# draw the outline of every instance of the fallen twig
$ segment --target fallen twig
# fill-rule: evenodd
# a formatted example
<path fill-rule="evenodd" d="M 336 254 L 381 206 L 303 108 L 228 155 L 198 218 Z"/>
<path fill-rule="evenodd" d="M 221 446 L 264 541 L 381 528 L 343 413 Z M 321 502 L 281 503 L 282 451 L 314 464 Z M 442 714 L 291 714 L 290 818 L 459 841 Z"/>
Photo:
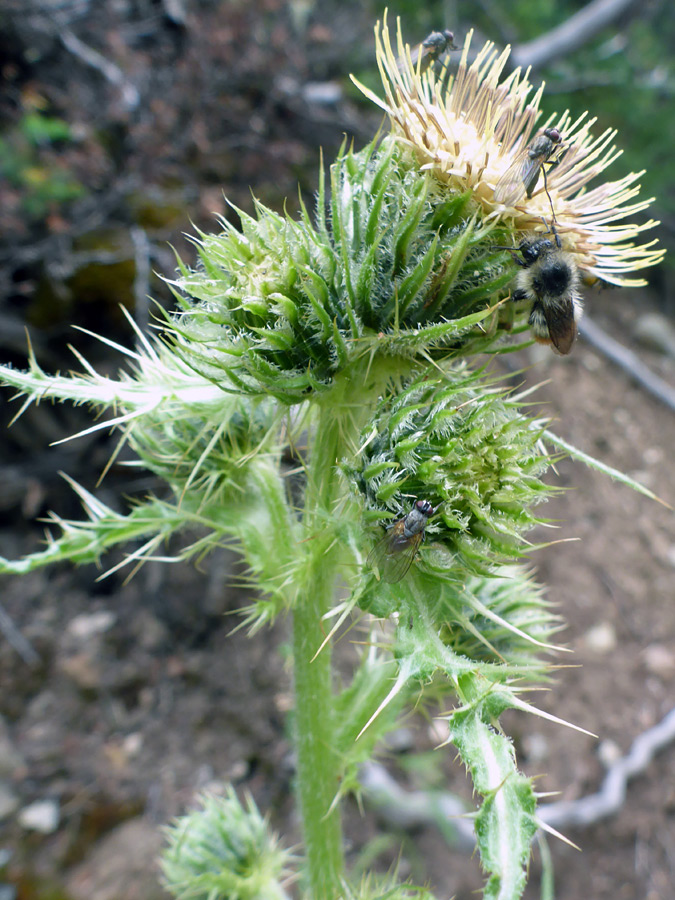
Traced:
<path fill-rule="evenodd" d="M 574 801 L 560 801 L 540 806 L 537 815 L 544 822 L 557 828 L 571 826 L 587 826 L 618 812 L 625 802 L 627 782 L 633 777 L 645 771 L 657 752 L 675 741 L 675 707 L 659 723 L 641 734 L 635 739 L 627 755 L 618 759 L 609 768 L 599 791 Z"/>
<path fill-rule="evenodd" d="M 359 779 L 368 801 L 389 823 L 406 830 L 429 825 L 441 825 L 445 833 L 449 824 L 455 827 L 457 836 L 456 847 L 473 850 L 475 843 L 470 809 L 457 797 L 449 792 L 435 791 L 405 791 L 381 764 L 369 762 L 361 766 Z M 659 723 L 641 734 L 635 739 L 627 755 L 618 759 L 609 768 L 598 792 L 574 801 L 561 801 L 537 806 L 537 818 L 544 823 L 557 829 L 572 826 L 588 826 L 619 811 L 625 802 L 627 784 L 630 779 L 645 771 L 657 752 L 675 741 L 675 707 Z"/>
<path fill-rule="evenodd" d="M 135 225 L 131 230 L 131 236 L 134 249 L 135 273 L 133 291 L 134 289 L 135 313 L 134 318 L 139 328 L 144 331 L 148 329 L 149 313 L 150 254 L 152 250 L 145 229 Z"/>
<path fill-rule="evenodd" d="M 0 604 L 0 629 L 7 640 L 25 662 L 29 665 L 36 665 L 40 662 L 40 658 L 27 639 L 21 633 L 14 624 L 10 617 Z"/>
<path fill-rule="evenodd" d="M 122 98 L 125 108 L 129 111 L 136 109 L 140 102 L 140 95 L 137 89 L 126 77 L 120 68 L 97 51 L 85 44 L 68 28 L 59 29 L 59 38 L 64 47 L 86 65 L 100 72 L 106 80 L 120 89 Z"/>
<path fill-rule="evenodd" d="M 408 791 L 401 787 L 381 763 L 367 762 L 359 769 L 359 780 L 369 804 L 386 820 L 388 824 L 400 829 L 409 830 L 423 826 L 433 825 L 441 827 L 447 833 L 448 823 L 456 828 L 457 839 L 456 845 L 469 851 L 473 851 L 475 844 L 473 821 L 466 817 L 471 813 L 462 800 L 449 792 L 416 790 Z"/>

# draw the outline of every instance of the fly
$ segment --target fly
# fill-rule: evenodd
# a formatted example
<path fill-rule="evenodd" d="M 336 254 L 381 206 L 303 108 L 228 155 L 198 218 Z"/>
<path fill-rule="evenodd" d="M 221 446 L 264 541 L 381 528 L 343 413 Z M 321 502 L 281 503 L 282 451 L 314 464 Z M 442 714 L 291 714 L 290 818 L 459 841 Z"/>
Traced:
<path fill-rule="evenodd" d="M 562 140 L 560 132 L 557 128 L 545 128 L 524 150 L 519 153 L 497 183 L 494 190 L 494 197 L 496 202 L 511 206 L 520 200 L 523 194 L 531 198 L 539 179 L 539 174 L 543 172 L 544 186 L 553 212 L 552 205 L 546 182 L 546 173 L 545 164 L 556 165 L 558 161 L 549 162 Z"/>
<path fill-rule="evenodd" d="M 433 31 L 419 44 L 411 50 L 411 61 L 414 69 L 419 63 L 422 74 L 446 52 L 459 49 L 454 43 L 454 33 L 446 29 L 441 32 Z M 397 61 L 399 70 L 405 69 L 406 65 L 405 58 L 401 56 Z"/>
<path fill-rule="evenodd" d="M 411 511 L 401 519 L 397 520 L 375 546 L 369 555 L 367 563 L 370 568 L 378 567 L 381 580 L 391 584 L 399 582 L 406 574 L 411 565 L 424 538 L 427 521 L 439 510 L 440 506 L 435 507 L 427 500 L 416 500 Z"/>

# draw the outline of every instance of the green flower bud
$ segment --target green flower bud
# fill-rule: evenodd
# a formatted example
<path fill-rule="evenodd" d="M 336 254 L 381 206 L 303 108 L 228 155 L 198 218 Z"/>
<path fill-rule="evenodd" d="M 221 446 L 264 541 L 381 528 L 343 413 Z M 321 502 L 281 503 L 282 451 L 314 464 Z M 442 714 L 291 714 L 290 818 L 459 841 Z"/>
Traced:
<path fill-rule="evenodd" d="M 201 799 L 202 808 L 177 819 L 165 830 L 168 844 L 160 860 L 166 888 L 179 900 L 214 900 L 220 898 L 231 900 L 287 900 L 288 896 L 281 883 L 291 874 L 287 868 L 292 857 L 289 852 L 279 847 L 276 836 L 270 832 L 266 821 L 260 814 L 252 798 L 248 797 L 244 807 L 231 787 L 223 798 L 205 794 Z"/>
<path fill-rule="evenodd" d="M 185 296 L 183 317 L 173 327 L 177 347 L 188 364 L 227 389 L 274 396 L 286 404 L 296 403 L 331 386 L 336 376 L 367 354 L 383 357 L 395 355 L 421 359 L 422 353 L 457 352 L 486 335 L 475 326 L 488 317 L 495 292 L 503 289 L 513 277 L 513 266 L 495 247 L 494 226 L 480 227 L 470 192 L 454 193 L 423 174 L 395 142 L 386 138 L 377 149 L 373 143 L 358 153 L 344 152 L 331 169 L 331 199 L 328 209 L 321 189 L 317 224 L 313 225 L 305 210 L 299 222 L 280 216 L 258 203 L 256 219 L 241 212 L 241 232 L 225 221 L 222 234 L 199 236 L 200 269 L 190 272 L 184 266 L 177 285 Z"/>
<path fill-rule="evenodd" d="M 438 510 L 425 529 L 435 546 L 441 545 L 445 552 L 439 558 L 440 567 L 453 568 L 454 576 L 499 574 L 499 566 L 522 557 L 528 545 L 523 535 L 541 521 L 532 510 L 554 490 L 540 480 L 551 462 L 540 441 L 544 423 L 524 417 L 515 399 L 493 379 L 459 364 L 443 376 L 426 374 L 418 377 L 381 402 L 374 420 L 363 433 L 358 463 L 346 462 L 345 469 L 364 502 L 366 522 L 391 521 L 410 511 L 416 499 L 428 500 Z"/>

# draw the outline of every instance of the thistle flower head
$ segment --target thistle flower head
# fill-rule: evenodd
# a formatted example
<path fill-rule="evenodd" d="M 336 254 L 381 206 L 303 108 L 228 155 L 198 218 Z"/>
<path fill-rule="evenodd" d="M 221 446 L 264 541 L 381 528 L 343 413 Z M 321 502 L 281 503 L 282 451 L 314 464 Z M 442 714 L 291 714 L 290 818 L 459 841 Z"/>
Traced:
<path fill-rule="evenodd" d="M 426 530 L 452 552 L 454 568 L 467 574 L 494 575 L 501 564 L 519 557 L 524 551 L 523 534 L 540 521 L 531 509 L 552 491 L 539 480 L 551 462 L 539 443 L 544 422 L 524 419 L 516 401 L 489 376 L 471 371 L 467 366 L 457 365 L 452 373 L 433 378 L 428 372 L 402 386 L 395 395 L 383 399 L 363 434 L 358 466 L 345 466 L 354 490 L 365 499 L 366 521 L 379 521 L 388 516 L 390 523 L 401 514 L 402 497 L 427 499 L 439 509 Z M 414 501 L 407 499 L 407 512 Z"/>
<path fill-rule="evenodd" d="M 564 248 L 575 253 L 578 264 L 590 276 L 618 285 L 640 285 L 644 280 L 627 278 L 626 273 L 660 262 L 665 252 L 654 247 L 656 240 L 639 246 L 632 242 L 638 234 L 660 223 L 650 220 L 641 224 L 615 224 L 626 217 L 644 211 L 654 199 L 636 200 L 640 188 L 637 182 L 643 173 L 634 173 L 587 188 L 622 153 L 612 144 L 617 132 L 611 128 L 594 138 L 590 130 L 595 121 L 586 113 L 573 120 L 568 111 L 539 123 L 543 83 L 533 94 L 528 72 L 516 69 L 500 83 L 511 49 L 500 52 L 488 41 L 469 63 L 472 32 L 467 35 L 456 72 L 452 74 L 446 61 L 437 72 L 432 64 L 424 70 L 413 63 L 410 48 L 403 43 L 399 21 L 397 31 L 397 54 L 393 49 L 386 18 L 375 26 L 377 57 L 385 92 L 384 101 L 356 81 L 357 86 L 389 115 L 395 139 L 411 149 L 421 169 L 432 172 L 438 180 L 458 192 L 470 191 L 486 216 L 510 219 L 516 232 L 546 231 L 551 220 L 551 206 Z M 523 183 L 521 191 L 502 192 L 494 189 L 524 164 L 524 154 L 545 128 L 556 128 L 562 138 L 548 158 L 546 192 L 540 166 L 534 169 L 532 184 Z"/>
<path fill-rule="evenodd" d="M 279 846 L 277 838 L 270 830 L 266 819 L 261 816 L 253 799 L 247 796 L 246 804 L 242 804 L 231 787 L 223 798 L 207 794 L 201 798 L 202 808 L 177 819 L 166 831 L 167 846 L 161 860 L 165 886 L 177 900 L 207 900 L 214 897 L 228 897 L 234 900 L 288 900 L 283 884 L 290 874 L 291 854 Z"/>

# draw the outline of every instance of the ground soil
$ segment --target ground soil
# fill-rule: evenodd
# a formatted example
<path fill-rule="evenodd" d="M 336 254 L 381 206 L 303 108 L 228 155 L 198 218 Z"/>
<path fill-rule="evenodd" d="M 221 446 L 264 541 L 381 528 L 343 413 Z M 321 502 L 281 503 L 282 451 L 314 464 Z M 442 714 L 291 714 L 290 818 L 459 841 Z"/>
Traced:
<path fill-rule="evenodd" d="M 2 608 L 37 656 L 23 658 L 9 639 L 0 639 L 0 802 L 13 810 L 0 824 L 4 899 L 147 900 L 163 897 L 155 867 L 163 824 L 186 809 L 200 790 L 231 783 L 250 792 L 289 846 L 299 840 L 292 799 L 293 760 L 286 730 L 291 684 L 283 650 L 289 634 L 286 621 L 250 637 L 232 630 L 247 593 L 229 586 L 237 572 L 236 558 L 224 550 L 200 566 L 148 564 L 127 584 L 120 572 L 103 579 L 94 567 L 60 566 L 19 578 L 2 578 Z M 672 511 L 581 465 L 565 459 L 551 480 L 568 488 L 549 504 L 547 514 L 560 523 L 555 538 L 578 538 L 534 553 L 531 561 L 568 626 L 561 639 L 573 652 L 538 705 L 599 735 L 598 740 L 528 716 L 504 717 L 525 773 L 540 776 L 538 787 L 572 800 L 599 789 L 606 760 L 627 751 L 635 737 L 665 716 L 675 699 L 675 520 Z M 123 122 L 125 159 L 138 183 L 162 184 L 161 209 L 172 177 L 179 176 L 182 219 L 149 232 L 158 247 L 187 225 L 193 198 L 196 218 L 222 203 L 220 189 L 245 206 L 249 182 L 272 203 L 277 192 L 293 196 L 297 177 L 311 190 L 316 178 L 305 174 L 321 142 L 330 156 L 343 127 L 359 118 L 346 100 L 330 112 L 318 106 L 313 120 L 295 90 L 303 80 L 329 81 L 353 40 L 354 23 L 337 23 L 328 36 L 316 25 L 303 63 L 288 50 L 293 31 L 274 3 L 263 4 L 266 40 L 250 41 L 254 12 L 172 29 L 153 18 L 146 31 L 163 36 L 154 46 L 103 45 L 121 63 L 134 64 L 137 82 L 148 69 L 147 89 L 156 99 L 152 117 Z M 675 415 L 585 343 L 582 337 L 570 358 L 527 352 L 511 364 L 528 366 L 527 383 L 543 382 L 536 396 L 564 439 L 637 479 L 675 506 Z M 582 852 L 550 838 L 558 900 L 671 900 L 675 893 L 675 747 L 668 747 L 631 783 L 621 812 L 587 829 L 565 829 Z M 47 443 L 82 428 L 84 414 L 59 408 L 32 409 L 8 434 L 3 451 L 0 515 L 0 555 L 15 558 L 36 548 L 42 532 L 38 519 L 49 507 L 75 517 L 78 507 L 55 473 L 63 468 L 92 490 L 113 446 L 101 435 L 48 451 Z M 403 845 L 400 869 L 444 897 L 470 898 L 482 883 L 478 860 L 453 848 L 432 828 L 396 835 L 379 861 L 385 867 Z M 94 312 L 69 284 L 68 302 L 46 323 L 34 290 L 47 291 L 43 275 L 25 261 L 5 299 L 6 322 L 32 318 L 43 352 L 59 367 L 66 319 L 122 330 L 110 304 L 101 301 Z M 672 384 L 675 360 L 634 344 L 634 323 L 659 305 L 655 297 L 628 291 L 605 291 L 587 297 L 592 317 Z M 51 46 L 30 76 L 47 97 L 52 83 L 67 116 L 69 83 L 62 54 Z M 383 824 L 350 803 L 345 813 L 352 860 Z M 105 502 L 118 506 L 121 492 L 142 494 L 154 485 L 119 468 L 112 471 L 100 491 Z M 40 800 L 59 810 L 59 824 L 46 834 L 21 826 L 21 813 Z M 449 752 L 440 757 L 441 786 L 470 799 L 466 775 Z M 428 720 L 408 721 L 407 757 L 435 744 Z M 40 237 L 27 226 L 15 254 L 72 226 L 65 218 Z M 205 104 L 175 137 L 195 90 L 204 90 Z M 526 898 L 539 897 L 540 855 L 535 848 Z M 208 75 L 244 66 L 239 80 L 212 88 Z M 411 788 L 424 777 L 392 758 L 392 770 Z M 83 79 L 77 103 L 94 110 L 100 94 Z M 111 162 L 97 157 L 88 174 L 106 180 Z M 275 64 L 273 90 L 263 91 L 270 53 Z M 20 350 L 7 343 L 5 357 L 20 364 Z M 51 281 L 50 304 L 65 293 Z M 25 89 L 21 58 L 14 78 Z M 99 365 L 114 368 L 113 357 L 103 357 Z M 220 131 L 214 116 L 228 120 Z"/>

